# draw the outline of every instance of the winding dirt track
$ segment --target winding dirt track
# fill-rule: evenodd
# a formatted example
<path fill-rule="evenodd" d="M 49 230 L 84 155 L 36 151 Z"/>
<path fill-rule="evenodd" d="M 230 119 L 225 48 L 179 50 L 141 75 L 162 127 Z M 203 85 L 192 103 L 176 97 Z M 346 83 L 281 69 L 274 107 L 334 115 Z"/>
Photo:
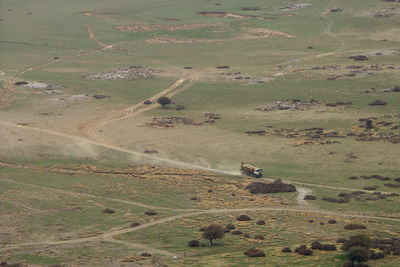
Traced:
<path fill-rule="evenodd" d="M 252 211 L 282 211 L 323 214 L 357 218 L 364 219 L 375 219 L 393 221 L 400 221 L 400 218 L 393 218 L 372 216 L 355 213 L 339 212 L 323 210 L 311 206 L 304 200 L 304 196 L 312 191 L 303 187 L 298 188 L 298 206 L 259 207 L 235 209 L 216 209 L 204 210 L 178 209 L 155 206 L 133 201 L 107 197 L 102 197 L 94 195 L 52 188 L 31 184 L 19 182 L 5 178 L 0 178 L 0 181 L 38 188 L 78 198 L 86 197 L 84 198 L 104 199 L 110 201 L 151 209 L 160 209 L 183 213 L 171 216 L 143 224 L 135 228 L 122 226 L 110 230 L 100 235 L 92 237 L 69 240 L 35 242 L 12 245 L 4 248 L 0 248 L 0 251 L 6 251 L 23 247 L 74 244 L 87 242 L 102 241 L 123 244 L 130 247 L 147 251 L 169 257 L 173 256 L 173 253 L 141 244 L 123 241 L 114 239 L 115 236 L 131 232 L 183 218 L 206 214 L 215 214 Z M 98 134 L 98 129 L 116 121 L 140 114 L 146 111 L 156 108 L 159 104 L 144 105 L 140 103 L 125 109 L 111 112 L 103 117 L 94 119 L 79 126 L 79 132 L 83 137 L 59 132 L 51 130 L 19 125 L 8 122 L 0 121 L 0 124 L 27 130 L 38 131 L 44 133 L 85 142 L 95 145 L 110 149 L 115 150 L 153 160 L 158 160 L 180 166 L 205 170 L 226 174 L 233 174 L 228 172 L 180 162 L 163 158 L 151 156 L 134 151 L 122 148 L 114 144 L 108 142 Z M 171 97 L 193 86 L 198 78 L 196 74 L 190 76 L 186 74 L 168 87 L 149 99 L 153 102 L 161 96 Z M 15 76 L 18 77 L 28 72 L 44 66 L 52 64 L 60 60 L 74 58 L 112 48 L 122 51 L 122 49 L 118 49 L 113 45 L 107 45 L 97 40 L 96 36 L 89 25 L 85 25 L 90 39 L 96 42 L 100 48 L 83 52 L 75 55 L 53 60 L 34 66 L 27 68 Z M 338 38 L 329 31 L 333 21 L 329 21 L 325 31 L 327 35 L 337 40 L 340 44 L 338 49 L 332 52 L 302 58 L 300 59 L 307 60 L 329 56 L 340 53 L 344 50 L 345 44 Z M 291 182 L 299 185 L 320 187 L 332 189 L 352 191 L 357 189 L 296 182 Z"/>
<path fill-rule="evenodd" d="M 182 212 L 181 214 L 171 216 L 163 218 L 134 227 L 130 227 L 126 228 L 126 225 L 111 229 L 105 233 L 92 237 L 69 240 L 32 242 L 8 246 L 4 248 L 0 248 L 0 251 L 6 251 L 16 249 L 23 247 L 74 244 L 87 242 L 102 241 L 123 244 L 133 248 L 140 249 L 170 257 L 174 255 L 170 252 L 154 248 L 138 243 L 115 240 L 114 237 L 120 235 L 136 231 L 156 225 L 161 224 L 183 218 L 206 214 L 217 214 L 239 212 L 264 211 L 283 211 L 303 213 L 312 213 L 364 219 L 372 219 L 392 221 L 396 221 L 400 222 L 400 218 L 396 218 L 373 216 L 355 213 L 330 211 L 320 209 L 306 205 L 290 206 L 284 206 L 255 207 L 232 209 L 213 209 L 205 210 L 183 209 L 176 209 L 144 204 L 139 202 L 99 196 L 71 191 L 58 189 L 32 184 L 20 182 L 13 180 L 0 177 L 0 181 L 31 187 L 79 198 L 83 197 L 90 198 L 103 199 L 124 204 L 153 209 L 158 209 Z M 308 190 L 299 191 L 299 197 L 301 198 L 308 193 Z"/>

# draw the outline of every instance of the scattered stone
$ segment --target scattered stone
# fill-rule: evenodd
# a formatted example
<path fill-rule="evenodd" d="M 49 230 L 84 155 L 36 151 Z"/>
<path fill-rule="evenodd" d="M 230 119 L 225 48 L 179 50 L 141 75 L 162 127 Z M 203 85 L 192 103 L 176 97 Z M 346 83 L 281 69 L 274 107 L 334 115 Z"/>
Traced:
<path fill-rule="evenodd" d="M 260 220 L 255 223 L 258 225 L 265 225 L 265 221 L 264 220 Z"/>
<path fill-rule="evenodd" d="M 129 225 L 132 227 L 136 227 L 140 225 L 140 223 L 136 222 L 134 222 Z"/>
<path fill-rule="evenodd" d="M 146 100 L 142 103 L 146 105 L 152 104 L 152 101 L 150 100 Z"/>
<path fill-rule="evenodd" d="M 157 74 L 164 72 L 164 70 L 157 70 L 148 68 L 144 68 L 140 66 L 131 66 L 130 68 L 126 69 L 119 69 L 107 72 L 104 72 L 96 74 L 91 74 L 84 76 L 85 79 L 94 80 L 108 80 L 129 79 L 151 79 Z"/>
<path fill-rule="evenodd" d="M 288 247 L 283 247 L 285 248 L 282 248 L 281 252 L 288 253 L 292 252 L 290 251 L 292 250 Z"/>

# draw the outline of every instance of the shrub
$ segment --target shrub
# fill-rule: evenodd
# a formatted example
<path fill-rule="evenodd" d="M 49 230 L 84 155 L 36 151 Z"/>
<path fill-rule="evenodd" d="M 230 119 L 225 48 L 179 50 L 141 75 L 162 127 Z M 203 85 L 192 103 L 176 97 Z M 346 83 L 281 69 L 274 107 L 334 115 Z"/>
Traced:
<path fill-rule="evenodd" d="M 250 238 L 250 235 L 247 233 L 246 232 L 243 236 L 247 238 Z"/>
<path fill-rule="evenodd" d="M 230 230 L 234 230 L 235 228 L 236 227 L 232 224 L 228 224 L 227 223 L 226 228 Z"/>
<path fill-rule="evenodd" d="M 140 223 L 136 222 L 134 222 L 129 225 L 132 227 L 136 227 L 140 225 Z"/>
<path fill-rule="evenodd" d="M 316 200 L 317 198 L 315 196 L 311 195 L 306 195 L 304 198 L 304 200 Z"/>
<path fill-rule="evenodd" d="M 379 187 L 375 186 L 368 186 L 363 188 L 364 190 L 368 190 L 372 191 L 377 189 Z"/>
<path fill-rule="evenodd" d="M 296 191 L 296 187 L 294 185 L 290 184 L 285 184 L 278 180 L 275 181 L 275 182 L 268 184 L 263 183 L 259 182 L 254 182 L 245 187 L 252 194 L 261 194 L 269 193 L 290 192 L 294 192 Z"/>
<path fill-rule="evenodd" d="M 233 230 L 231 233 L 231 234 L 236 235 L 240 235 L 243 233 L 239 230 Z"/>
<path fill-rule="evenodd" d="M 144 257 L 148 257 L 153 256 L 151 254 L 147 252 L 144 252 L 140 255 Z"/>
<path fill-rule="evenodd" d="M 107 213 L 110 214 L 115 213 L 115 211 L 111 209 L 107 208 L 106 207 L 103 211 L 103 213 Z"/>
<path fill-rule="evenodd" d="M 329 197 L 325 197 L 323 198 L 322 199 L 322 200 L 334 203 L 348 203 L 349 201 L 349 199 L 345 198 L 341 199 L 337 199 Z"/>
<path fill-rule="evenodd" d="M 146 100 L 142 103 L 147 105 L 152 104 L 152 101 L 150 100 Z"/>
<path fill-rule="evenodd" d="M 153 211 L 147 211 L 143 214 L 149 216 L 153 216 L 157 215 L 157 212 Z"/>
<path fill-rule="evenodd" d="M 361 235 L 356 235 L 349 238 L 351 239 L 346 240 L 343 245 L 342 248 L 343 251 L 347 251 L 352 247 L 363 247 L 370 248 L 371 244 L 372 243 L 370 238 L 367 236 L 363 234 L 359 234 Z"/>
<path fill-rule="evenodd" d="M 368 228 L 364 225 L 356 224 L 347 224 L 349 225 L 346 225 L 345 224 L 344 229 L 349 230 L 362 230 Z"/>
<path fill-rule="evenodd" d="M 372 102 L 367 105 L 373 105 L 371 106 L 376 105 L 385 105 L 388 103 L 386 101 L 380 100 L 376 100 Z"/>
<path fill-rule="evenodd" d="M 346 239 L 344 238 L 340 238 L 335 242 L 340 243 L 345 243 L 346 241 Z"/>
<path fill-rule="evenodd" d="M 288 247 L 284 247 L 284 249 L 283 247 L 281 251 L 285 253 L 290 253 L 291 251 L 292 250 Z"/>
<path fill-rule="evenodd" d="M 334 219 L 332 219 L 327 222 L 330 224 L 335 224 L 338 222 Z"/>
<path fill-rule="evenodd" d="M 200 244 L 198 240 L 190 240 L 188 243 L 188 247 L 199 247 L 200 245 Z"/>
<path fill-rule="evenodd" d="M 295 249 L 295 253 L 296 252 L 301 255 L 308 256 L 312 255 L 313 251 L 312 253 L 312 250 L 308 249 L 306 245 L 302 245 L 298 247 Z"/>
<path fill-rule="evenodd" d="M 264 220 L 260 220 L 255 223 L 258 225 L 265 225 L 265 221 Z"/>
<path fill-rule="evenodd" d="M 237 221 L 248 221 L 253 220 L 247 215 L 241 215 L 237 217 Z"/>
<path fill-rule="evenodd" d="M 315 250 L 318 249 L 318 251 L 321 247 L 321 243 L 317 241 L 313 241 L 315 242 L 312 242 L 311 247 L 311 249 Z"/>
<path fill-rule="evenodd" d="M 376 252 L 378 253 L 374 252 L 376 251 L 370 250 L 370 259 L 375 260 L 381 259 L 385 258 L 385 254 L 382 252 Z"/>
<path fill-rule="evenodd" d="M 265 237 L 262 235 L 255 235 L 255 237 L 254 238 L 258 240 L 265 240 Z"/>
<path fill-rule="evenodd" d="M 265 257 L 265 253 L 262 251 L 258 249 L 254 248 L 252 249 L 250 249 L 245 252 L 244 251 L 244 255 L 246 255 L 250 257 Z"/>

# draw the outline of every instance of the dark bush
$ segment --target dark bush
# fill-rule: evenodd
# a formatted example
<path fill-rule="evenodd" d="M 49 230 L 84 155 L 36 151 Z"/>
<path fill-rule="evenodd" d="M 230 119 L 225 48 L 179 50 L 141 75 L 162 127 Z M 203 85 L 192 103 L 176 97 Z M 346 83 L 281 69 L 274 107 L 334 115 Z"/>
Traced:
<path fill-rule="evenodd" d="M 188 247 L 199 247 L 200 245 L 200 244 L 198 240 L 190 240 L 188 243 Z"/>
<path fill-rule="evenodd" d="M 335 242 L 340 243 L 345 243 L 347 239 L 345 238 L 340 238 Z"/>
<path fill-rule="evenodd" d="M 360 246 L 363 247 L 370 248 L 371 244 L 372 244 L 371 239 L 367 236 L 363 234 L 359 234 L 361 235 L 355 235 L 351 237 L 347 240 L 344 243 L 341 249 L 344 251 L 346 251 L 350 249 L 352 247 L 356 247 Z"/>
<path fill-rule="evenodd" d="M 198 230 L 201 232 L 204 232 L 206 228 L 207 227 L 202 227 Z"/>
<path fill-rule="evenodd" d="M 243 233 L 239 230 L 233 230 L 231 233 L 231 234 L 236 235 L 240 235 Z"/>
<path fill-rule="evenodd" d="M 290 184 L 285 184 L 277 180 L 275 182 L 267 184 L 259 182 L 254 182 L 248 185 L 246 188 L 252 194 L 261 194 L 270 193 L 289 192 L 294 192 L 296 191 L 296 187 L 294 185 Z"/>
<path fill-rule="evenodd" d="M 264 220 L 260 220 L 255 223 L 258 225 L 265 225 L 265 221 Z"/>
<path fill-rule="evenodd" d="M 242 235 L 245 236 L 243 237 L 250 238 L 250 235 L 247 233 L 246 233 Z"/>
<path fill-rule="evenodd" d="M 320 250 L 322 245 L 321 244 L 321 243 L 317 241 L 313 241 L 315 242 L 312 242 L 311 247 L 311 249 L 316 250 L 316 249 Z"/>
<path fill-rule="evenodd" d="M 25 85 L 29 83 L 25 81 L 24 81 L 18 81 L 13 84 L 15 85 Z"/>
<path fill-rule="evenodd" d="M 230 230 L 234 230 L 235 228 L 236 227 L 232 224 L 228 224 L 227 223 L 226 228 Z"/>
<path fill-rule="evenodd" d="M 237 217 L 237 221 L 248 221 L 253 220 L 247 215 L 241 215 Z"/>
<path fill-rule="evenodd" d="M 140 225 L 140 223 L 136 222 L 134 222 L 129 225 L 132 227 L 136 227 Z"/>
<path fill-rule="evenodd" d="M 373 106 L 376 105 L 385 105 L 388 103 L 386 101 L 380 100 L 376 100 L 368 104 L 369 105 Z"/>
<path fill-rule="evenodd" d="M 334 203 L 348 203 L 349 201 L 350 200 L 346 198 L 338 199 L 329 197 L 326 197 L 322 198 L 322 200 Z"/>
<path fill-rule="evenodd" d="M 368 228 L 364 225 L 356 224 L 347 224 L 349 225 L 346 225 L 345 224 L 344 229 L 349 230 L 362 230 Z"/>
<path fill-rule="evenodd" d="M 311 223 L 314 223 L 314 220 L 310 220 L 307 222 Z"/>
<path fill-rule="evenodd" d="M 312 255 L 312 250 L 308 249 L 306 245 L 302 245 L 298 247 L 295 249 L 295 253 L 296 252 L 301 255 L 308 256 Z"/>
<path fill-rule="evenodd" d="M 258 249 L 252 248 L 254 249 L 250 249 L 245 252 L 244 255 L 246 255 L 250 257 L 265 257 L 265 253 L 262 251 Z"/>
<path fill-rule="evenodd" d="M 348 178 L 351 180 L 358 180 L 359 178 L 355 176 L 352 176 Z"/>
<path fill-rule="evenodd" d="M 284 249 L 283 247 L 281 251 L 285 253 L 290 253 L 291 251 L 292 250 L 288 247 L 284 247 Z"/>
<path fill-rule="evenodd" d="M 157 212 L 153 211 L 147 211 L 143 214 L 145 215 L 152 216 L 157 215 Z"/>
<path fill-rule="evenodd" d="M 318 223 L 321 225 L 325 225 L 325 223 L 323 222 Z"/>
<path fill-rule="evenodd" d="M 146 257 L 151 257 L 152 255 L 151 254 L 147 252 L 143 252 L 141 255 L 141 256 Z"/>
<path fill-rule="evenodd" d="M 332 219 L 327 222 L 330 224 L 335 224 L 338 222 L 334 219 Z"/>
<path fill-rule="evenodd" d="M 103 213 L 107 213 L 110 214 L 115 213 L 115 211 L 111 209 L 107 208 L 106 207 L 103 211 Z"/>
<path fill-rule="evenodd" d="M 304 198 L 304 200 L 316 200 L 317 198 L 315 196 L 311 195 L 306 195 Z"/>
<path fill-rule="evenodd" d="M 381 259 L 385 258 L 385 254 L 382 252 L 376 252 L 378 253 L 374 252 L 376 251 L 370 250 L 370 259 L 375 260 Z"/>
<path fill-rule="evenodd" d="M 363 188 L 365 190 L 375 190 L 379 187 L 375 186 L 368 186 Z"/>
<path fill-rule="evenodd" d="M 142 103 L 147 105 L 152 104 L 152 101 L 150 100 L 146 100 Z"/>
<path fill-rule="evenodd" d="M 262 235 L 255 235 L 254 239 L 260 240 L 264 240 L 266 238 Z"/>

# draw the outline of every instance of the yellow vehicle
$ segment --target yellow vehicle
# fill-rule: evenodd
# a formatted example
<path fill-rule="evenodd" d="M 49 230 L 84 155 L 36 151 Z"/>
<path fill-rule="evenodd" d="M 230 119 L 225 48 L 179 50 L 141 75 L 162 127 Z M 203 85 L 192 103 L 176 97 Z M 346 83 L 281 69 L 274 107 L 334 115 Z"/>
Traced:
<path fill-rule="evenodd" d="M 257 178 L 263 177 L 262 176 L 262 169 L 246 163 L 241 162 L 241 169 L 242 173 L 246 174 L 247 175 L 253 176 Z"/>

